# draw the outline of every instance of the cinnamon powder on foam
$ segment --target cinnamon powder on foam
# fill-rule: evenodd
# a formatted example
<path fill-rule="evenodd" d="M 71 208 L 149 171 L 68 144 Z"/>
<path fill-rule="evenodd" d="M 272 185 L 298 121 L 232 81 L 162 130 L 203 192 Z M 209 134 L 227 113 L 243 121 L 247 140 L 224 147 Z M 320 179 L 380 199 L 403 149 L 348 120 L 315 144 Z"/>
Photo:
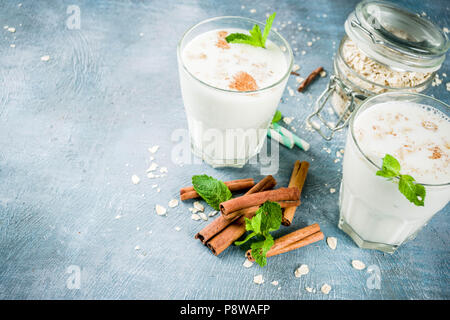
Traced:
<path fill-rule="evenodd" d="M 233 76 L 233 81 L 230 83 L 229 88 L 234 89 L 240 91 L 254 91 L 258 89 L 258 87 L 256 83 L 256 80 L 249 74 L 245 72 L 241 71 L 240 71 Z"/>
<path fill-rule="evenodd" d="M 228 43 L 225 39 L 225 38 L 228 34 L 228 32 L 226 31 L 220 31 L 216 34 L 218 35 L 218 40 L 216 44 L 217 47 L 224 49 L 230 49 L 230 47 Z"/>
<path fill-rule="evenodd" d="M 237 73 L 233 77 L 233 81 L 230 83 L 229 88 L 234 89 L 240 91 L 254 91 L 258 89 L 255 79 L 249 74 L 242 71 Z M 230 45 L 228 43 L 225 39 L 228 34 L 228 31 L 220 31 L 217 33 L 218 39 L 216 46 L 223 49 L 230 49 Z"/>

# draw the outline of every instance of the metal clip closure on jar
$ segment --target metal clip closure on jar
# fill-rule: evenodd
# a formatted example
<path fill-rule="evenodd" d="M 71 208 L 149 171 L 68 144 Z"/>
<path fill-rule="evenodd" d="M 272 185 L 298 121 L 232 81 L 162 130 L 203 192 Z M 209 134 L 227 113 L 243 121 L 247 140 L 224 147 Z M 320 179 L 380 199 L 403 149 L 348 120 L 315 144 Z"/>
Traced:
<path fill-rule="evenodd" d="M 321 135 L 325 140 L 331 140 L 334 133 L 347 125 L 350 116 L 360 102 L 368 97 L 385 92 L 421 92 L 428 88 L 443 62 L 450 43 L 445 33 L 431 22 L 392 3 L 384 1 L 363 1 L 356 6 L 355 11 L 350 14 L 345 23 L 346 36 L 342 39 L 334 61 L 334 74 L 331 78 L 326 89 L 316 101 L 314 107 L 315 111 L 307 117 L 307 123 Z M 328 117 L 322 112 L 327 102 L 331 98 L 332 108 Z M 329 120 L 331 115 L 336 122 Z M 321 123 L 314 122 L 316 117 Z M 322 124 L 326 130 L 321 130 Z"/>

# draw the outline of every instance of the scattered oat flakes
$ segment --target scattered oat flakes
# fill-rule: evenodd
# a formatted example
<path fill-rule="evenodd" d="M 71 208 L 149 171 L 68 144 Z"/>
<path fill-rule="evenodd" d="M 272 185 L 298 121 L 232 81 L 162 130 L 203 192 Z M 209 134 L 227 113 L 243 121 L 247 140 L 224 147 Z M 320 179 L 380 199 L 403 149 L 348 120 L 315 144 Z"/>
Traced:
<path fill-rule="evenodd" d="M 447 27 L 443 27 L 443 31 L 446 33 L 449 33 L 449 29 Z"/>
<path fill-rule="evenodd" d="M 259 284 L 263 284 L 264 282 L 264 280 L 262 274 L 254 276 L 254 280 L 253 278 L 254 283 Z"/>
<path fill-rule="evenodd" d="M 251 266 L 252 268 L 253 262 L 247 259 L 246 259 L 244 263 L 243 262 L 243 266 L 246 268 L 250 268 Z"/>
<path fill-rule="evenodd" d="M 287 124 L 288 125 L 290 125 L 294 119 L 294 117 L 283 117 L 283 122 Z"/>
<path fill-rule="evenodd" d="M 212 211 L 207 215 L 210 217 L 216 216 L 215 215 L 219 212 L 215 210 L 213 211 Z"/>
<path fill-rule="evenodd" d="M 12 48 L 15 48 L 17 46 L 14 44 L 10 44 L 11 49 Z"/>
<path fill-rule="evenodd" d="M 13 27 L 8 27 L 8 29 L 7 30 L 12 33 L 15 33 L 16 31 L 17 30 Z"/>
<path fill-rule="evenodd" d="M 149 148 L 148 149 L 149 152 L 153 154 L 157 152 L 159 148 L 159 145 L 155 145 Z"/>
<path fill-rule="evenodd" d="M 158 166 L 156 163 L 152 162 L 150 166 L 146 171 L 147 172 L 155 171 Z"/>
<path fill-rule="evenodd" d="M 204 211 L 204 206 L 198 201 L 197 201 L 193 203 L 194 208 L 199 211 L 203 211 L 202 212 Z"/>
<path fill-rule="evenodd" d="M 114 219 L 119 219 L 123 217 L 120 215 L 116 215 Z"/>
<path fill-rule="evenodd" d="M 305 290 L 310 293 L 314 292 L 313 291 L 313 288 L 309 287 L 305 287 Z"/>
<path fill-rule="evenodd" d="M 326 241 L 329 247 L 333 250 L 335 250 L 337 246 L 337 238 L 333 237 L 327 237 Z"/>
<path fill-rule="evenodd" d="M 251 8 L 250 13 L 256 13 L 256 9 L 252 9 Z"/>
<path fill-rule="evenodd" d="M 137 245 L 137 247 L 136 245 L 134 249 L 136 250 L 140 250 L 141 249 L 140 246 Z"/>
<path fill-rule="evenodd" d="M 327 74 L 326 71 L 324 71 L 324 70 L 320 72 L 320 77 L 326 77 Z"/>
<path fill-rule="evenodd" d="M 180 231 L 181 229 L 181 228 L 177 226 L 174 228 L 176 231 Z"/>
<path fill-rule="evenodd" d="M 329 293 L 331 290 L 331 286 L 325 283 L 321 288 L 322 293 L 325 294 L 329 294 Z"/>
<path fill-rule="evenodd" d="M 295 277 L 300 278 L 300 277 L 309 273 L 309 269 L 308 265 L 304 264 L 303 264 L 298 268 L 294 271 Z"/>
<path fill-rule="evenodd" d="M 298 71 L 299 69 L 300 71 L 300 66 L 298 64 L 294 64 L 292 70 L 294 72 Z"/>
<path fill-rule="evenodd" d="M 179 203 L 177 199 L 173 199 L 169 201 L 168 206 L 171 208 L 173 208 L 179 205 L 177 204 Z"/>
<path fill-rule="evenodd" d="M 352 263 L 353 268 L 358 269 L 356 270 L 361 270 L 365 269 L 366 266 L 365 265 L 362 261 L 358 260 L 352 260 L 351 265 Z"/>
<path fill-rule="evenodd" d="M 168 171 L 167 167 L 161 167 L 160 169 L 160 173 L 168 173 Z"/>
<path fill-rule="evenodd" d="M 272 281 L 271 284 L 275 286 L 278 286 L 279 282 L 275 280 L 276 281 Z"/>
<path fill-rule="evenodd" d="M 447 91 L 450 91 L 450 82 L 448 82 L 447 81 L 446 86 Z"/>
<path fill-rule="evenodd" d="M 329 190 L 331 194 L 335 193 L 336 191 L 336 189 L 334 188 L 330 188 L 330 190 Z"/>
<path fill-rule="evenodd" d="M 132 175 L 131 179 L 133 184 L 138 184 L 140 182 L 140 178 L 136 175 Z"/>
<path fill-rule="evenodd" d="M 191 215 L 191 219 L 197 221 L 201 219 L 201 218 L 198 214 L 194 213 Z"/>
<path fill-rule="evenodd" d="M 42 61 L 46 62 L 50 60 L 50 56 L 49 55 L 45 55 L 41 57 L 41 61 Z"/>
<path fill-rule="evenodd" d="M 167 211 L 166 208 L 158 204 L 155 207 L 156 213 L 161 216 L 166 214 Z"/>
<path fill-rule="evenodd" d="M 156 191 L 159 193 L 161 191 L 160 187 L 159 189 L 158 187 Z"/>
<path fill-rule="evenodd" d="M 312 46 L 312 42 L 310 40 L 308 43 L 307 41 L 307 46 L 311 47 Z"/>
<path fill-rule="evenodd" d="M 204 212 L 200 212 L 199 215 L 200 216 L 202 220 L 207 221 L 208 219 L 208 218 Z"/>
<path fill-rule="evenodd" d="M 288 86 L 287 85 L 287 89 L 290 96 L 294 96 L 295 94 L 294 90 L 290 87 Z"/>

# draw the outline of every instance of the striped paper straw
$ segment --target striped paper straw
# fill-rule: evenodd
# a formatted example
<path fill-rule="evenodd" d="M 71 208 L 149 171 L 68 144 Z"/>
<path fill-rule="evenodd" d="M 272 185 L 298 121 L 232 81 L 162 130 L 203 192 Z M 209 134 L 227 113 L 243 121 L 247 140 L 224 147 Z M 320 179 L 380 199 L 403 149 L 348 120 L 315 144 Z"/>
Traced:
<path fill-rule="evenodd" d="M 272 123 L 272 128 L 282 136 L 288 139 L 289 140 L 294 142 L 294 144 L 300 148 L 305 151 L 308 151 L 310 147 L 310 144 L 293 133 L 285 128 L 276 123 Z"/>
<path fill-rule="evenodd" d="M 276 141 L 288 148 L 291 149 L 294 147 L 294 141 L 284 136 L 283 136 L 277 131 L 269 127 L 267 133 L 268 137 L 275 140 Z"/>

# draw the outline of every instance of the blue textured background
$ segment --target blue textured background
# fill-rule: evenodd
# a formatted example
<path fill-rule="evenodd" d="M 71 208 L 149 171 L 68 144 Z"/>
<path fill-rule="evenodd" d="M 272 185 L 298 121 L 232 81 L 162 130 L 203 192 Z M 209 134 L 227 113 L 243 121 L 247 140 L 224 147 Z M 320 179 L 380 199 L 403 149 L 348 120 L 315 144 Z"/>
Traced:
<path fill-rule="evenodd" d="M 342 162 L 334 163 L 335 153 L 344 146 L 345 133 L 339 133 L 331 143 L 322 142 L 319 136 L 304 129 L 304 119 L 311 110 L 313 101 L 325 86 L 332 71 L 332 57 L 344 32 L 343 23 L 358 1 L 260 1 L 257 6 L 251 1 L 41 1 L 8 1 L 0 1 L 0 27 L 7 25 L 17 28 L 15 33 L 0 29 L 0 298 L 41 299 L 53 298 L 76 299 L 84 298 L 293 299 L 413 299 L 450 299 L 449 272 L 449 206 L 439 213 L 419 235 L 392 255 L 359 249 L 338 227 L 338 192 L 331 194 L 329 188 L 339 188 Z M 206 224 L 190 220 L 189 201 L 169 210 L 167 217 L 156 216 L 154 209 L 156 202 L 167 206 L 169 199 L 178 197 L 179 187 L 189 185 L 192 174 L 206 173 L 225 180 L 247 177 L 261 178 L 258 165 L 248 165 L 242 169 L 213 169 L 205 165 L 176 165 L 170 159 L 173 143 L 169 137 L 176 128 L 186 129 L 186 123 L 177 74 L 176 43 L 187 28 L 205 18 L 224 15 L 242 15 L 264 20 L 266 13 L 277 12 L 277 29 L 299 49 L 295 58 L 303 77 L 321 64 L 327 71 L 328 77 L 319 79 L 305 93 L 290 97 L 286 92 L 280 108 L 285 115 L 295 117 L 294 124 L 299 134 L 312 143 L 311 151 L 281 149 L 281 170 L 275 175 L 280 185 L 287 184 L 293 162 L 298 159 L 311 161 L 311 167 L 303 195 L 303 202 L 290 229 L 281 229 L 278 235 L 318 221 L 326 236 L 338 237 L 338 248 L 333 252 L 322 242 L 270 259 L 268 267 L 244 269 L 244 253 L 234 246 L 216 258 L 192 236 Z M 425 12 L 441 27 L 450 27 L 450 2 L 442 1 L 401 1 L 404 5 L 417 12 Z M 351 259 L 358 259 L 381 269 L 381 290 L 370 290 L 366 285 L 369 273 L 351 268 Z M 151 180 L 144 176 L 150 162 L 147 148 L 157 144 L 162 146 L 154 158 L 157 163 L 169 167 L 167 178 Z M 81 30 L 70 30 L 65 26 L 67 5 L 76 4 L 81 8 Z M 82 269 L 80 290 L 69 290 L 67 268 L 73 264 Z M 449 103 L 449 95 L 444 85 L 430 88 L 428 93 Z M 305 286 L 314 287 L 318 291 L 325 281 L 332 286 L 331 294 L 307 293 Z M 311 272 L 299 280 L 292 273 L 302 262 L 309 265 Z M 253 283 L 253 276 L 262 273 L 266 281 L 261 287 Z M 141 184 L 132 185 L 131 174 L 141 176 Z M 320 39 L 309 48 L 305 43 L 318 35 Z M 450 76 L 450 59 L 441 69 Z M 269 283 L 274 280 L 279 281 L 280 291 Z M 42 55 L 51 55 L 48 63 L 40 60 Z M 293 76 L 288 85 L 294 88 L 297 84 Z M 151 186 L 156 183 L 162 189 L 159 193 Z M 297 32 L 297 23 L 301 23 L 305 30 Z M 331 155 L 324 151 L 324 147 L 331 148 Z"/>

